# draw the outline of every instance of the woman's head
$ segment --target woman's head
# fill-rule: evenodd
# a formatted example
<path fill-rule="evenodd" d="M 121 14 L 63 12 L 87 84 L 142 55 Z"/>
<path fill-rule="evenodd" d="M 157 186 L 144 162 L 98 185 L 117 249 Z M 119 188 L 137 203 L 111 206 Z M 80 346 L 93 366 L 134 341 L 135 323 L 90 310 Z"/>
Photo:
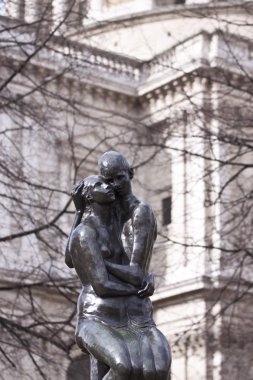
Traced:
<path fill-rule="evenodd" d="M 114 189 L 108 184 L 106 184 L 100 176 L 91 175 L 85 178 L 76 185 L 73 190 L 72 195 L 78 193 L 85 202 L 86 205 L 94 202 L 102 204 L 112 203 L 115 199 Z"/>

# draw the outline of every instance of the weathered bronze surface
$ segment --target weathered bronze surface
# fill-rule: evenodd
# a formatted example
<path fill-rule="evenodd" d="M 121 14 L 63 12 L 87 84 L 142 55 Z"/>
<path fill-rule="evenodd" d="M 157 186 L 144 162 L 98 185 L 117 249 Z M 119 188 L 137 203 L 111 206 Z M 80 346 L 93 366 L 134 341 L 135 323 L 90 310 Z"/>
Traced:
<path fill-rule="evenodd" d="M 65 257 L 66 264 L 70 267 L 75 269 L 82 283 L 82 289 L 78 301 L 78 310 L 76 332 L 76 341 L 81 350 L 91 355 L 91 380 L 167 380 L 169 376 L 171 357 L 169 345 L 163 334 L 157 329 L 153 320 L 152 305 L 149 296 L 153 294 L 154 288 L 153 274 L 148 273 L 148 269 L 156 236 L 156 221 L 152 210 L 150 206 L 138 200 L 132 193 L 131 184 L 133 172 L 124 156 L 117 152 L 110 151 L 103 154 L 99 160 L 99 175 L 87 177 L 76 184 L 72 192 L 72 196 L 77 210 L 72 229 L 68 240 Z"/>

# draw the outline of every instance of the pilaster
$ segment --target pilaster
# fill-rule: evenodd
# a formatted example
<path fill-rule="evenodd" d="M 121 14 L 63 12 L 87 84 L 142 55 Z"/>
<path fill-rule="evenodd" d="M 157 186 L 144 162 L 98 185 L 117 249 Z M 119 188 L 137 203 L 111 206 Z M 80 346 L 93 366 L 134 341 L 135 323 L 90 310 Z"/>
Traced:
<path fill-rule="evenodd" d="M 22 19 L 24 16 L 24 0 L 5 0 L 4 3 L 4 15 L 11 18 L 18 19 Z"/>
<path fill-rule="evenodd" d="M 43 17 L 43 11 L 45 7 L 45 5 L 43 5 L 43 2 L 39 0 L 26 0 L 25 3 L 25 21 L 27 21 L 29 23 L 33 23 L 38 21 L 42 19 Z"/>
<path fill-rule="evenodd" d="M 83 22 L 83 18 L 85 17 L 87 9 L 86 10 L 87 1 L 83 0 L 70 0 L 72 1 L 64 0 L 52 0 L 52 7 L 54 27 L 56 27 L 60 24 L 62 24 L 59 29 L 60 32 L 64 32 L 67 28 L 71 27 L 75 27 L 81 26 Z"/>

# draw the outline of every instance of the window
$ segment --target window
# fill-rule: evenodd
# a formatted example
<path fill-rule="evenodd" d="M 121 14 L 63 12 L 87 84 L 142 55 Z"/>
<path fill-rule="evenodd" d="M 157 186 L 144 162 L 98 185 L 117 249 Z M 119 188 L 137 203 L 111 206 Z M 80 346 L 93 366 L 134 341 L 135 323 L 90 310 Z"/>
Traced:
<path fill-rule="evenodd" d="M 167 197 L 162 199 L 162 225 L 165 226 L 170 224 L 171 222 L 171 197 Z"/>

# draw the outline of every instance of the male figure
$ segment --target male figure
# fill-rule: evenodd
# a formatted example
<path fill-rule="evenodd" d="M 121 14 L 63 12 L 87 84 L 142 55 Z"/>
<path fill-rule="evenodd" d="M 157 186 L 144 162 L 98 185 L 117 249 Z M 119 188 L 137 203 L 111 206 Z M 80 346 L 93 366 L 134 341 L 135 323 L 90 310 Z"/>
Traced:
<path fill-rule="evenodd" d="M 135 285 L 142 285 L 143 278 L 147 273 L 152 253 L 153 246 L 157 233 L 156 219 L 150 206 L 140 201 L 133 195 L 131 185 L 131 180 L 134 174 L 125 157 L 119 153 L 114 151 L 108 151 L 101 156 L 98 162 L 100 174 L 106 182 L 112 185 L 116 193 L 119 204 L 120 217 L 122 228 L 124 227 L 123 238 L 125 241 L 125 247 L 130 260 L 131 273 L 126 266 L 126 274 L 125 278 L 121 275 L 122 280 L 127 280 L 130 273 L 136 276 L 136 281 Z M 107 266 L 109 270 L 116 275 L 119 273 L 120 267 L 112 264 Z M 145 289 L 144 296 L 152 295 L 153 291 L 153 286 L 149 283 L 149 292 Z"/>
<path fill-rule="evenodd" d="M 124 156 L 114 151 L 110 151 L 103 154 L 98 161 L 100 174 L 106 182 L 110 183 L 114 187 L 119 204 L 119 215 L 122 231 L 124 227 L 123 237 L 127 254 L 129 255 L 131 269 L 127 266 L 123 267 L 116 264 L 108 264 L 108 268 L 112 274 L 119 276 L 120 272 L 122 280 L 131 281 L 134 285 L 139 286 L 143 285 L 144 275 L 146 281 L 145 285 L 139 293 L 139 296 L 147 297 L 152 295 L 154 291 L 154 287 L 152 275 L 147 275 L 147 272 L 151 257 L 154 242 L 157 232 L 156 221 L 152 209 L 146 204 L 140 201 L 133 195 L 131 187 L 131 180 L 133 177 L 133 172 Z M 81 210 L 85 207 L 81 204 L 76 204 L 80 197 L 73 197 L 77 210 L 70 237 L 74 229 L 80 222 L 82 215 Z M 65 262 L 70 268 L 74 268 L 69 250 L 69 241 L 68 241 L 65 254 Z M 78 185 L 72 194 L 78 194 Z"/>
<path fill-rule="evenodd" d="M 111 273 L 125 281 L 139 286 L 143 285 L 143 281 L 147 279 L 147 273 L 157 232 L 156 220 L 150 206 L 140 201 L 132 194 L 131 181 L 133 177 L 133 172 L 124 156 L 117 152 L 113 151 L 108 151 L 101 156 L 98 162 L 100 174 L 106 182 L 112 185 L 116 193 L 119 204 L 119 215 L 127 244 L 126 250 L 130 261 L 129 265 L 120 265 L 112 263 L 107 263 L 106 266 Z M 170 348 L 166 339 L 163 335 L 155 326 L 152 315 L 152 306 L 148 296 L 152 294 L 154 289 L 152 282 L 147 281 L 147 285 L 144 291 L 139 291 L 139 297 L 130 295 L 127 299 L 129 323 L 130 327 L 137 328 L 137 335 L 147 341 L 143 346 L 142 358 L 149 354 L 144 350 L 148 347 L 152 347 L 154 361 L 150 368 L 146 368 L 143 362 L 143 374 L 145 379 L 153 379 L 153 375 L 158 380 L 164 380 L 168 378 L 171 360 Z M 139 299 L 142 294 L 144 299 Z M 136 282 L 132 282 L 134 278 Z M 152 289 L 150 292 L 150 285 Z"/>

